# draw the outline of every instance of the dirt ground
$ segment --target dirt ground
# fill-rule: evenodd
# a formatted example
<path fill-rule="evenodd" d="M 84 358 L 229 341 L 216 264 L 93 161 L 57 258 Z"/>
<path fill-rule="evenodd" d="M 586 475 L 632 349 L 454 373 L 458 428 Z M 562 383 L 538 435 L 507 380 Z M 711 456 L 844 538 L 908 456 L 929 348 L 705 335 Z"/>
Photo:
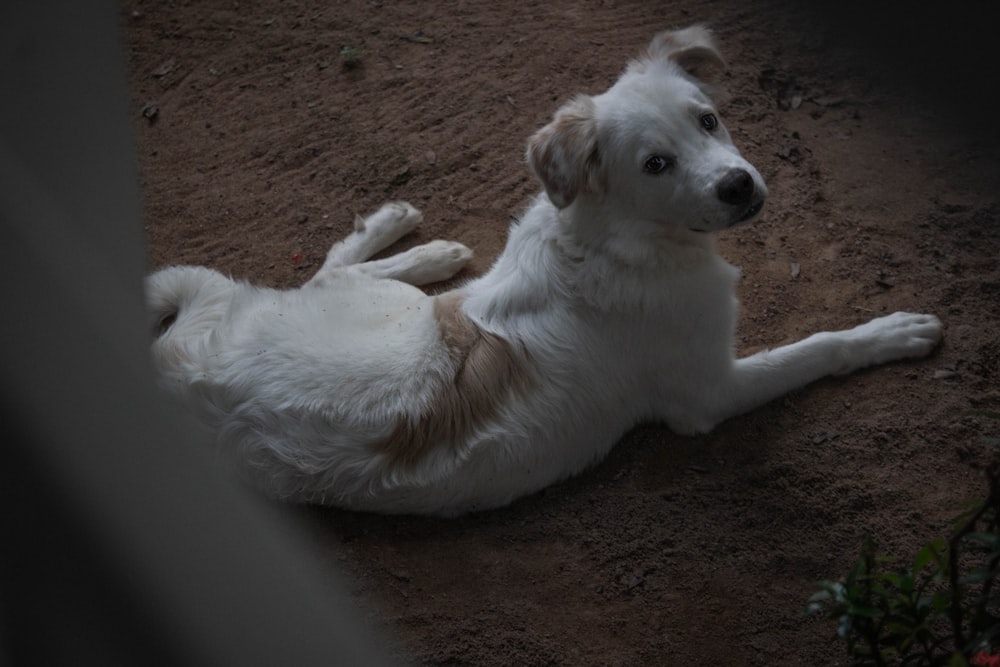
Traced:
<path fill-rule="evenodd" d="M 146 211 L 150 269 L 173 263 L 203 264 L 268 286 L 289 287 L 306 280 L 331 244 L 349 231 L 353 217 L 392 199 L 408 200 L 425 212 L 424 226 L 397 249 L 438 237 L 460 240 L 478 253 L 471 273 L 484 271 L 502 248 L 509 223 L 538 187 L 522 160 L 525 141 L 568 96 L 601 92 L 657 30 L 705 21 L 714 29 L 729 64 L 724 118 L 737 144 L 768 180 L 771 195 L 762 221 L 719 234 L 719 252 L 744 270 L 739 349 L 747 353 L 900 309 L 937 313 L 946 323 L 945 342 L 932 357 L 818 383 L 701 437 L 679 437 L 653 424 L 628 433 L 607 460 L 579 477 L 500 510 L 454 520 L 372 516 L 325 509 L 303 509 L 331 566 L 347 573 L 360 608 L 416 663 L 466 665 L 846 665 L 833 625 L 802 614 L 816 581 L 845 573 L 867 532 L 888 552 L 904 555 L 945 532 L 960 503 L 983 491 L 975 466 L 1000 424 L 981 413 L 1000 409 L 998 154 L 986 133 L 994 124 L 983 82 L 973 85 L 973 69 L 996 79 L 974 48 L 984 23 L 957 9 L 955 22 L 931 9 L 897 15 L 841 4 L 835 13 L 808 12 L 794 2 L 571 1 L 397 3 L 389 0 L 204 2 L 123 0 L 122 22 L 130 59 L 133 109 Z"/>

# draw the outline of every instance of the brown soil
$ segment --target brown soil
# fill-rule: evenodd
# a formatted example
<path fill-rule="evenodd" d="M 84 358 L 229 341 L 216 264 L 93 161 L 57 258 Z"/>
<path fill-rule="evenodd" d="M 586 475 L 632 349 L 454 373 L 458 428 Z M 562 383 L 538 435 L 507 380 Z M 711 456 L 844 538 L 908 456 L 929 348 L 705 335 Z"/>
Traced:
<path fill-rule="evenodd" d="M 1000 408 L 1000 345 L 996 333 L 1000 279 L 996 151 L 984 139 L 983 88 L 966 88 L 965 37 L 953 37 L 936 13 L 873 16 L 843 4 L 837 14 L 806 13 L 800 3 L 587 1 L 395 3 L 383 0 L 206 2 L 126 0 L 121 13 L 128 47 L 151 267 L 172 263 L 204 264 L 268 286 L 289 287 L 306 280 L 330 244 L 349 232 L 352 218 L 396 198 L 422 208 L 426 222 L 402 247 L 438 237 L 460 240 L 477 251 L 473 272 L 484 271 L 503 246 L 507 225 L 537 187 L 522 160 L 524 141 L 569 95 L 604 90 L 657 30 L 702 21 L 712 26 L 728 59 L 726 121 L 739 147 L 767 178 L 772 194 L 763 220 L 719 235 L 720 253 L 743 270 L 740 352 L 791 341 L 818 330 L 843 328 L 897 309 L 937 313 L 947 324 L 945 342 L 932 358 L 824 381 L 699 437 L 685 439 L 652 424 L 627 435 L 608 459 L 583 475 L 501 510 L 454 520 L 370 516 L 331 510 L 302 510 L 319 530 L 329 563 L 349 574 L 358 603 L 398 642 L 399 652 L 421 663 L 489 665 L 807 665 L 847 663 L 831 623 L 802 615 L 815 581 L 845 573 L 867 532 L 889 552 L 904 555 L 944 532 L 960 503 L 983 492 L 973 465 L 1000 425 L 981 412 Z M 986 32 L 960 17 L 972 43 Z"/>

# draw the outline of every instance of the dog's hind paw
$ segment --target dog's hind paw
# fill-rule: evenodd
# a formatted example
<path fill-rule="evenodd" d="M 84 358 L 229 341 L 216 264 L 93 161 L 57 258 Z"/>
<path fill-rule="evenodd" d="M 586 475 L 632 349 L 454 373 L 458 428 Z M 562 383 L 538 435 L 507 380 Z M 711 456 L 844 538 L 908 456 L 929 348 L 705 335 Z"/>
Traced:
<path fill-rule="evenodd" d="M 473 256 L 473 251 L 463 244 L 453 241 L 435 240 L 416 247 L 407 252 L 405 260 L 407 264 L 404 280 L 416 285 L 428 284 L 445 280 L 451 278 L 469 263 Z"/>
<path fill-rule="evenodd" d="M 444 270 L 449 270 L 454 274 L 467 264 L 473 258 L 473 251 L 463 244 L 454 241 L 434 240 L 418 248 L 426 257 L 426 263 L 438 265 Z"/>
<path fill-rule="evenodd" d="M 423 219 L 420 211 L 407 202 L 396 201 L 384 204 L 378 211 L 365 218 L 358 218 L 355 222 L 355 231 L 371 238 L 372 242 L 382 247 L 390 245 L 415 229 Z"/>
<path fill-rule="evenodd" d="M 435 240 L 390 257 L 361 264 L 359 268 L 371 276 L 398 280 L 414 285 L 424 285 L 449 279 L 459 272 L 473 258 L 473 252 L 461 243 L 442 240 Z"/>

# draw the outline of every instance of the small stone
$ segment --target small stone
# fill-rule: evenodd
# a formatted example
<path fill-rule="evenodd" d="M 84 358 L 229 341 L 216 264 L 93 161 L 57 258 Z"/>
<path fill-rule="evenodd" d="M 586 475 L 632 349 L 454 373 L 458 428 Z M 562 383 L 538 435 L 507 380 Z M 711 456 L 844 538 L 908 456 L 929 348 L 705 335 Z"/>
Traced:
<path fill-rule="evenodd" d="M 169 58 L 169 59 L 160 64 L 152 73 L 153 77 L 160 78 L 170 74 L 177 67 L 177 62 L 175 58 Z"/>
<path fill-rule="evenodd" d="M 813 98 L 813 102 L 822 107 L 835 107 L 840 106 L 844 101 L 842 97 L 827 95 Z"/>

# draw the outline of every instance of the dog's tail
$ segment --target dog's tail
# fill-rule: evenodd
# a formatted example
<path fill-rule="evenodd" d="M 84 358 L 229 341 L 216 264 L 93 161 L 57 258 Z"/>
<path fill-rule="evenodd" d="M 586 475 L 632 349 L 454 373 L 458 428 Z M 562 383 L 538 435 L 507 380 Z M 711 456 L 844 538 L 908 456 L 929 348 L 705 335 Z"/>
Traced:
<path fill-rule="evenodd" d="M 177 342 L 212 331 L 227 311 L 235 282 L 216 271 L 202 267 L 176 266 L 161 270 L 148 276 L 145 284 L 148 318 L 151 331 L 159 343 L 169 336 Z"/>

